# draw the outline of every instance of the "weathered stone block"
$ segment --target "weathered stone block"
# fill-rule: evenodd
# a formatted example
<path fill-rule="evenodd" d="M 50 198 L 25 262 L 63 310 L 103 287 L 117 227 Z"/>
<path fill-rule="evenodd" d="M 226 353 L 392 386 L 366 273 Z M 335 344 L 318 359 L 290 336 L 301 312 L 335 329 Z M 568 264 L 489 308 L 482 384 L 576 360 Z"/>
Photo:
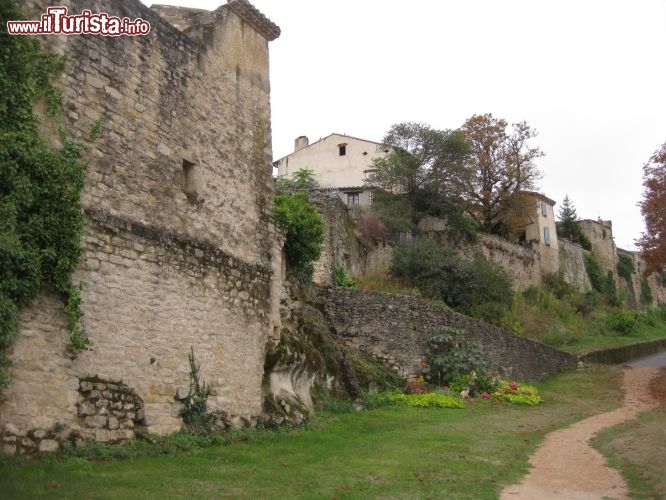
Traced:
<path fill-rule="evenodd" d="M 39 449 L 40 453 L 44 453 L 53 452 L 57 451 L 59 448 L 59 444 L 57 441 L 50 439 L 44 439 L 40 442 L 39 447 Z"/>
<path fill-rule="evenodd" d="M 85 421 L 87 426 L 93 428 L 104 428 L 107 424 L 107 417 L 102 415 L 93 415 L 95 416 L 86 417 Z"/>
<path fill-rule="evenodd" d="M 5 432 L 12 435 L 19 436 L 25 436 L 26 432 L 25 431 L 21 431 L 18 427 L 11 423 L 6 423 L 4 426 Z"/>
<path fill-rule="evenodd" d="M 77 413 L 79 417 L 84 417 L 92 415 L 95 415 L 97 411 L 95 405 L 91 402 L 85 401 L 79 404 Z"/>
<path fill-rule="evenodd" d="M 39 429 L 35 429 L 37 430 L 34 430 L 30 433 L 35 440 L 39 440 L 43 439 L 46 435 L 47 434 L 45 430 Z"/>
<path fill-rule="evenodd" d="M 175 417 L 179 417 L 182 410 L 184 406 L 182 403 L 178 402 L 171 404 L 171 416 Z"/>
<path fill-rule="evenodd" d="M 97 442 L 101 442 L 105 443 L 110 441 L 111 439 L 111 434 L 109 430 L 105 429 L 96 429 L 95 432 L 95 439 Z"/>
<path fill-rule="evenodd" d="M 16 454 L 17 450 L 17 448 L 15 444 L 3 444 L 1 448 L 3 453 L 3 454 L 11 456 Z"/>
<path fill-rule="evenodd" d="M 135 438 L 135 434 L 133 430 L 129 429 L 120 429 L 122 430 L 118 430 L 116 435 L 116 439 L 120 441 L 129 441 L 134 439 Z"/>

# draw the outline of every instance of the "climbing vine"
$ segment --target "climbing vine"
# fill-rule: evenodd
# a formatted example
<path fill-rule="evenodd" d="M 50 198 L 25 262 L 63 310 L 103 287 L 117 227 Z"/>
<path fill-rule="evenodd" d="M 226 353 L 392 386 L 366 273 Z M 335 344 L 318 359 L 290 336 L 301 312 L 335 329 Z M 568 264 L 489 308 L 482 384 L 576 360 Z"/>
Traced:
<path fill-rule="evenodd" d="M 64 68 L 64 58 L 43 50 L 33 37 L 9 35 L 4 24 L 0 28 L 0 388 L 8 384 L 7 368 L 10 364 L 5 352 L 18 334 L 18 311 L 34 298 L 44 284 L 64 296 L 73 346 L 84 349 L 88 343 L 81 328 L 80 289 L 72 284 L 71 276 L 82 255 L 80 241 L 84 226 L 80 205 L 80 193 L 84 185 L 86 164 L 80 160 L 81 147 L 65 135 L 61 127 L 54 127 L 61 146 L 51 147 L 48 139 L 40 134 L 40 120 L 34 108 L 41 104 L 55 124 L 62 107 L 62 94 L 52 83 Z M 15 0 L 0 0 L 0 11 L 3 19 L 25 19 Z"/>

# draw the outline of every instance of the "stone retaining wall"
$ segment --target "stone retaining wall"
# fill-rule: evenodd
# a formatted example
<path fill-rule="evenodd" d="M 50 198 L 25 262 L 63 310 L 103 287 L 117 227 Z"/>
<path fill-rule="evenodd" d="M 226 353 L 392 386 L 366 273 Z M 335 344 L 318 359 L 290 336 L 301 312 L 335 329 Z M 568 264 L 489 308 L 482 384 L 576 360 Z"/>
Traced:
<path fill-rule="evenodd" d="M 348 345 L 370 354 L 387 363 L 403 376 L 418 373 L 423 367 L 429 353 L 430 339 L 446 327 L 454 327 L 461 330 L 464 339 L 479 344 L 495 366 L 504 376 L 529 380 L 536 380 L 558 372 L 577 367 L 577 359 L 571 355 L 540 343 L 516 335 L 486 323 L 460 314 L 431 302 L 406 296 L 335 287 L 326 291 L 326 312 L 331 324 L 344 339 Z"/>
<path fill-rule="evenodd" d="M 666 350 L 666 338 L 653 341 L 645 342 L 596 351 L 590 352 L 580 357 L 581 361 L 594 363 L 611 364 L 621 364 L 639 358 L 651 355 Z"/>

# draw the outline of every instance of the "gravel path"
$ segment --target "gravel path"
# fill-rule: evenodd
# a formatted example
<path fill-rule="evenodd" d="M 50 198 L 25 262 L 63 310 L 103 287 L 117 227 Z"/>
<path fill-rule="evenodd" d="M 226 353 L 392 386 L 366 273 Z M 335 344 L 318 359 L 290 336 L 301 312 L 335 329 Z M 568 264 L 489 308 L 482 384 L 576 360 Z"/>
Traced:
<path fill-rule="evenodd" d="M 607 466 L 604 457 L 590 446 L 590 441 L 596 433 L 608 427 L 614 426 L 626 420 L 633 419 L 641 413 L 657 407 L 658 403 L 649 392 L 649 382 L 657 374 L 657 369 L 652 367 L 634 367 L 625 369 L 623 386 L 624 394 L 624 405 L 619 409 L 588 418 L 569 427 L 548 434 L 544 442 L 530 459 L 531 470 L 521 483 L 504 488 L 501 496 L 501 500 L 522 499 L 623 499 L 628 498 L 628 490 L 624 479 L 618 471 Z"/>

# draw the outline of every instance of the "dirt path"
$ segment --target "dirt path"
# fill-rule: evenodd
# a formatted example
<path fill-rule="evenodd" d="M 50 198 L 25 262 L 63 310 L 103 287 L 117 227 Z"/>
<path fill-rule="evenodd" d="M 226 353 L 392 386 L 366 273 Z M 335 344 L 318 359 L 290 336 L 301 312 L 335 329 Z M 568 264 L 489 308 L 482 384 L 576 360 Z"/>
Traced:
<path fill-rule="evenodd" d="M 649 392 L 649 381 L 658 373 L 656 368 L 643 367 L 625 368 L 623 388 L 624 392 L 624 406 L 616 410 L 590 417 L 571 426 L 548 434 L 544 442 L 530 459 L 531 470 L 521 483 L 504 488 L 501 496 L 501 500 L 524 499 L 621 499 L 628 498 L 628 490 L 623 477 L 617 470 L 608 467 L 602 455 L 590 446 L 590 441 L 595 434 L 608 427 L 614 426 L 626 420 L 634 418 L 641 413 L 656 407 L 658 403 Z"/>

